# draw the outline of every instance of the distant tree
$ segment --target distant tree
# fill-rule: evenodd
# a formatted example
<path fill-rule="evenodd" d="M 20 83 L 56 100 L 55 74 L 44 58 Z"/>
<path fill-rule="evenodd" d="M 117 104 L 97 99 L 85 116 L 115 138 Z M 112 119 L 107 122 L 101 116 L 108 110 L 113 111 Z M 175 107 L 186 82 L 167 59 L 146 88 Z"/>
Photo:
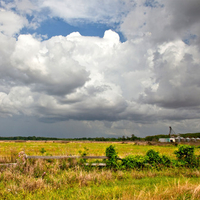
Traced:
<path fill-rule="evenodd" d="M 133 133 L 130 138 L 131 142 L 132 141 L 138 140 L 138 136 L 137 138 Z"/>

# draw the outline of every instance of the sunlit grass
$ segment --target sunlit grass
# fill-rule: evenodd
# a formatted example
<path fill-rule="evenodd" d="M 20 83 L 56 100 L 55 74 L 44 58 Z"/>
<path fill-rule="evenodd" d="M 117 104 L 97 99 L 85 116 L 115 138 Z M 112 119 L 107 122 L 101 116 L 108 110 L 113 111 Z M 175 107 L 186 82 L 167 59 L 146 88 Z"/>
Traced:
<path fill-rule="evenodd" d="M 3 142 L 5 143 L 0 143 L 0 156 L 6 156 L 10 155 L 11 152 L 17 152 L 24 151 L 28 155 L 41 155 L 40 149 L 44 148 L 48 154 L 55 155 L 79 155 L 79 151 L 83 151 L 85 146 L 88 150 L 88 155 L 96 155 L 101 156 L 105 155 L 105 151 L 106 149 L 111 143 L 103 142 L 100 143 L 96 142 L 87 142 L 89 143 L 81 142 L 57 143 L 53 143 L 47 142 L 49 143 L 41 142 L 29 142 L 31 143 L 23 142 L 25 143 Z M 134 143 L 129 143 L 125 144 L 121 143 L 112 143 L 115 146 L 119 156 L 124 157 L 131 154 L 132 155 L 145 155 L 148 150 L 153 149 L 157 151 L 161 154 L 167 155 L 170 157 L 174 157 L 173 152 L 178 148 L 172 145 L 170 146 L 157 146 L 145 145 L 147 146 L 134 145 Z"/>

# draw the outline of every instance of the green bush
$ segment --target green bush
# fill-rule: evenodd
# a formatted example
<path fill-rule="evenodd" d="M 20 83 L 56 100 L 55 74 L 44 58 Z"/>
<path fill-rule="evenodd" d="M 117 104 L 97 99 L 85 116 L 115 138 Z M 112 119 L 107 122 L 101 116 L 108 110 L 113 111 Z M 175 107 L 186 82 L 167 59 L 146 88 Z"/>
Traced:
<path fill-rule="evenodd" d="M 110 146 L 106 148 L 106 155 L 108 158 L 106 161 L 106 166 L 109 168 L 119 168 L 119 163 L 117 161 L 118 155 L 116 151 L 114 146 L 112 145 L 110 145 Z"/>
<path fill-rule="evenodd" d="M 125 169 L 141 169 L 145 167 L 146 159 L 146 157 L 145 156 L 137 155 L 128 155 L 130 156 L 126 156 L 123 160 L 122 158 L 122 168 Z"/>
<path fill-rule="evenodd" d="M 194 147 L 189 145 L 181 145 L 178 150 L 174 151 L 174 153 L 178 159 L 179 162 L 181 162 L 181 164 L 186 166 L 187 167 L 199 167 L 200 162 L 199 161 L 199 157 L 197 156 L 195 156 L 194 151 Z"/>
<path fill-rule="evenodd" d="M 181 145 L 178 150 L 174 151 L 174 153 L 178 159 L 179 160 L 183 160 L 188 162 L 192 161 L 190 160 L 193 159 L 194 155 L 194 147 L 187 145 Z"/>
<path fill-rule="evenodd" d="M 159 152 L 156 152 L 156 151 L 152 149 L 150 150 L 146 153 L 146 158 L 148 163 L 154 166 L 158 164 L 162 164 L 162 159 L 159 155 Z"/>
<path fill-rule="evenodd" d="M 164 155 L 161 157 L 162 162 L 161 163 L 166 167 L 170 167 L 172 163 L 171 159 Z"/>

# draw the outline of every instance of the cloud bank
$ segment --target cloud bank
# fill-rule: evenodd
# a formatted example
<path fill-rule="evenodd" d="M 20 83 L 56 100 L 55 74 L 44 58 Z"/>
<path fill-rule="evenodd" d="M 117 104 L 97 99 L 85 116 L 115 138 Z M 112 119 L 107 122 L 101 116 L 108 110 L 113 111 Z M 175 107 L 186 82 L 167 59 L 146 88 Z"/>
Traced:
<path fill-rule="evenodd" d="M 141 0 L 129 1 L 111 0 L 113 1 L 63 1 L 45 0 L 41 1 L 18 0 L 9 2 L 1 1 L 0 24 L 0 117 L 23 116 L 34 117 L 42 122 L 58 123 L 73 120 L 93 130 L 97 128 L 108 135 L 129 135 L 133 133 L 139 135 L 158 134 L 162 126 L 173 125 L 180 131 L 198 131 L 199 127 L 198 122 L 200 109 L 200 51 L 199 47 L 200 19 L 200 4 L 198 0 L 158 1 L 145 1 Z M 105 31 L 103 38 L 84 36 L 77 32 L 64 36 L 60 35 L 47 39 L 41 38 L 38 34 L 21 34 L 20 32 L 24 27 L 37 30 L 43 20 L 58 17 L 71 24 L 100 23 L 112 26 L 117 24 L 117 30 L 122 32 L 127 41 L 121 42 L 119 36 L 115 30 L 109 30 Z M 188 128 L 184 126 L 188 123 Z"/>

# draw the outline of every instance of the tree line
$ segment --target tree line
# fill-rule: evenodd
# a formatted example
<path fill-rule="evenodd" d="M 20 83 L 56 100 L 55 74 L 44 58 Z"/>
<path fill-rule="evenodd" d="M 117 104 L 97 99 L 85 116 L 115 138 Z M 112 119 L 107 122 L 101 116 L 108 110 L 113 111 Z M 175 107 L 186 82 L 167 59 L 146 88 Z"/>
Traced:
<path fill-rule="evenodd" d="M 74 138 L 64 138 L 48 137 L 44 137 L 28 136 L 20 136 L 4 137 L 0 137 L 0 140 L 61 140 L 72 141 L 70 140 L 77 141 L 81 140 L 98 141 L 131 141 L 140 140 L 143 138 L 137 137 L 133 134 L 129 137 L 128 136 L 124 136 L 116 138 L 99 137 L 93 137 L 95 138 L 90 137 Z"/>
<path fill-rule="evenodd" d="M 63 138 L 49 137 L 45 137 L 27 136 L 20 136 L 4 137 L 0 137 L 0 140 L 57 140 L 74 141 L 111 141 L 158 141 L 160 137 L 161 138 L 167 138 L 169 137 L 168 133 L 167 135 L 159 135 L 147 136 L 144 138 L 138 137 L 133 134 L 129 137 L 130 136 L 115 137 L 110 138 L 108 137 L 93 137 L 95 138 L 90 137 L 74 138 Z M 200 133 L 183 133 L 185 134 L 180 134 L 181 137 L 188 138 L 186 137 L 192 138 L 192 137 L 196 138 L 200 138 Z"/>

